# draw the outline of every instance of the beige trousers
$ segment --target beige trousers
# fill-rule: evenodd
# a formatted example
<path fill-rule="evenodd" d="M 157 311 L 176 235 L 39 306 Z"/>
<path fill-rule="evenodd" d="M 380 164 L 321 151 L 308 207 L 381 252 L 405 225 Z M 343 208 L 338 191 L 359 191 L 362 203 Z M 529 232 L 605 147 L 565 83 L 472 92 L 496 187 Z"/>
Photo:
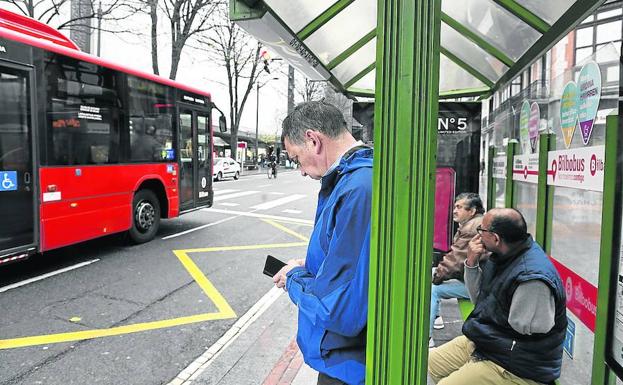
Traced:
<path fill-rule="evenodd" d="M 503 385 L 507 384 L 526 385 L 539 385 L 539 383 L 532 380 L 521 378 L 509 372 L 500 366 L 488 360 L 476 360 L 471 355 L 475 348 L 474 343 L 464 336 L 459 336 L 451 341 L 429 351 L 428 370 L 429 374 L 436 384 L 441 385 Z"/>

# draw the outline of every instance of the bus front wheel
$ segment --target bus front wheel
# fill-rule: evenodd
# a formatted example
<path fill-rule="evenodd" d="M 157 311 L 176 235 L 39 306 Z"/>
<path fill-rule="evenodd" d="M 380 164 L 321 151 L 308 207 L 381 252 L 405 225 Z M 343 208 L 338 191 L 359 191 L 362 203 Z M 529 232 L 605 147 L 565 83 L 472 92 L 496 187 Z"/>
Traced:
<path fill-rule="evenodd" d="M 133 221 L 132 226 L 129 231 L 129 236 L 132 242 L 138 244 L 144 243 L 153 239 L 159 227 L 160 219 L 160 205 L 158 199 L 153 191 L 145 189 L 139 191 L 134 195 L 133 202 Z"/>

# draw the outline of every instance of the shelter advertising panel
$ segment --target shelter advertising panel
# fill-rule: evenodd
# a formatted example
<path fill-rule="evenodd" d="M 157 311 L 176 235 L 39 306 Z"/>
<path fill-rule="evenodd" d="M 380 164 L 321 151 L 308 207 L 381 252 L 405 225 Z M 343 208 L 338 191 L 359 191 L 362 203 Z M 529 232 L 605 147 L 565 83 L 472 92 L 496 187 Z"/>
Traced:
<path fill-rule="evenodd" d="M 585 147 L 549 152 L 548 157 L 548 163 L 550 166 L 547 177 L 548 185 L 603 192 L 604 170 L 604 162 L 605 146 L 601 145 L 599 146 Z"/>
<path fill-rule="evenodd" d="M 534 184 L 538 183 L 539 163 L 539 154 L 525 154 L 523 155 L 515 155 L 513 163 L 513 180 L 523 182 Z"/>
<path fill-rule="evenodd" d="M 494 157 L 493 160 L 492 176 L 496 179 L 506 179 L 507 162 L 507 158 L 506 154 L 503 155 Z"/>

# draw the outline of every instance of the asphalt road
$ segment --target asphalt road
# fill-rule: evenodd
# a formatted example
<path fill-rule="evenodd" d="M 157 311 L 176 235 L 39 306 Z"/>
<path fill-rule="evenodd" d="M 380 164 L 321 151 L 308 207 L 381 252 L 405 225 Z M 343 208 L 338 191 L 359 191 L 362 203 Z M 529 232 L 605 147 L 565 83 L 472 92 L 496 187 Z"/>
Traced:
<path fill-rule="evenodd" d="M 319 183 L 294 172 L 288 172 L 271 181 L 264 175 L 243 176 L 239 181 L 214 182 L 215 202 L 213 208 L 189 213 L 178 218 L 163 221 L 157 238 L 148 244 L 129 246 L 123 236 L 116 235 L 57 250 L 0 269 L 0 384 L 166 384 L 217 341 L 228 329 L 272 287 L 272 281 L 261 273 L 266 254 L 271 254 L 283 260 L 304 257 L 306 238 L 311 231 Z"/>

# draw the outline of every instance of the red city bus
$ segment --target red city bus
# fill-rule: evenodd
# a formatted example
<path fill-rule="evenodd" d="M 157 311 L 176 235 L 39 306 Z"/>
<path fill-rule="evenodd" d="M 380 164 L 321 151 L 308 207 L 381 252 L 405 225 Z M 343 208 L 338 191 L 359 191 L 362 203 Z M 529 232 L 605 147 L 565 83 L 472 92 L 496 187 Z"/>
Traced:
<path fill-rule="evenodd" d="M 83 53 L 68 39 L 54 29 L 29 18 L 0 9 L 0 218 L 0 264 L 27 257 L 33 253 L 42 252 L 113 233 L 128 231 L 130 239 L 137 243 L 147 242 L 156 235 L 161 218 L 172 218 L 188 211 L 211 206 L 213 198 L 212 181 L 212 108 L 210 94 L 155 75 L 141 72 Z M 219 128 L 225 130 L 225 117 L 220 113 Z"/>

